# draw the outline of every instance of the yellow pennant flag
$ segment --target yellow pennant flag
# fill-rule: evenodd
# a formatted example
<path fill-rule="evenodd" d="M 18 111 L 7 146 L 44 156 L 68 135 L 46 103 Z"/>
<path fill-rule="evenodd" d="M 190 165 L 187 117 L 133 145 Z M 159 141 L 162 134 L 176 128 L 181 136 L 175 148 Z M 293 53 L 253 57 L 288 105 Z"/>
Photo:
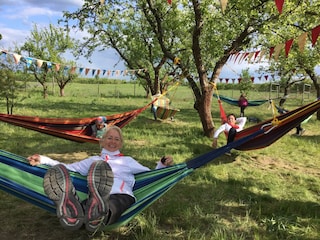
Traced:
<path fill-rule="evenodd" d="M 222 9 L 222 13 L 224 13 L 228 2 L 228 0 L 220 0 L 221 7 Z"/>
<path fill-rule="evenodd" d="M 275 60 L 278 60 L 279 55 L 281 50 L 284 48 L 285 44 L 283 43 L 281 43 L 276 46 L 275 47 L 274 52 L 274 56 Z"/>
<path fill-rule="evenodd" d="M 21 56 L 21 55 L 14 53 L 13 55 L 15 63 L 18 64 L 20 62 Z"/>
<path fill-rule="evenodd" d="M 304 50 L 307 38 L 307 34 L 309 33 L 306 32 L 302 34 L 298 37 L 298 44 L 300 52 L 303 52 Z"/>

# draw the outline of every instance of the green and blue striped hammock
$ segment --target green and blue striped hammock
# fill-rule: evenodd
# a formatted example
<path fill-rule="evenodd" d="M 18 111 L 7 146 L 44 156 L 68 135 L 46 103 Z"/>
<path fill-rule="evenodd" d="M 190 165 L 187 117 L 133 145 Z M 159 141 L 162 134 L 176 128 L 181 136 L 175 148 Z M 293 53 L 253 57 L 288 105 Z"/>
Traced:
<path fill-rule="evenodd" d="M 238 106 L 238 99 L 235 99 L 228 97 L 220 95 L 218 96 L 217 94 L 213 94 L 213 96 L 219 99 L 220 97 L 220 100 L 225 102 L 229 104 L 234 106 Z M 264 99 L 260 100 L 248 100 L 248 106 L 259 106 L 269 101 L 269 99 Z"/>
<path fill-rule="evenodd" d="M 320 109 L 320 101 L 319 100 L 305 106 L 279 116 L 278 122 L 274 119 L 261 123 L 244 130 L 235 141 L 220 148 L 212 150 L 183 163 L 178 164 L 165 168 L 142 173 L 135 175 L 136 181 L 134 188 L 134 193 L 138 201 L 130 207 L 121 217 L 117 223 L 111 225 L 105 226 L 105 230 L 110 230 L 126 224 L 142 211 L 168 191 L 182 179 L 190 174 L 196 169 L 205 165 L 232 149 L 249 150 L 260 148 L 268 146 L 277 140 L 315 112 Z M 49 167 L 44 165 L 36 166 L 30 166 L 26 158 L 0 149 L 0 189 L 55 214 L 55 208 L 54 204 L 45 194 L 43 188 L 43 178 L 46 172 Z M 86 177 L 72 171 L 70 174 L 75 187 L 80 198 L 84 200 L 87 196 L 87 186 Z"/>

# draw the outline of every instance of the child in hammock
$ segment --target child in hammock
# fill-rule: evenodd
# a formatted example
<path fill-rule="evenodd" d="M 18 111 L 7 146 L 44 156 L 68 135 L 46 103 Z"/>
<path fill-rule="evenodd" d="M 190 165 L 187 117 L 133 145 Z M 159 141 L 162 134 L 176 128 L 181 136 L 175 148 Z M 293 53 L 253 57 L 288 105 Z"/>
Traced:
<path fill-rule="evenodd" d="M 78 230 L 84 223 L 88 231 L 94 232 L 102 227 L 116 222 L 120 217 L 136 200 L 132 190 L 135 183 L 134 174 L 151 170 L 142 165 L 131 157 L 122 155 L 119 151 L 123 145 L 123 136 L 120 128 L 116 126 L 109 126 L 99 143 L 103 148 L 100 156 L 93 156 L 78 162 L 68 164 L 64 164 L 44 156 L 37 154 L 28 157 L 29 163 L 34 166 L 40 164 L 44 164 L 52 166 L 45 175 L 44 180 L 44 190 L 47 195 L 56 205 L 56 212 L 62 226 L 67 229 L 74 230 Z M 72 182 L 68 171 L 78 172 L 82 175 L 87 176 L 88 186 L 88 198 L 84 202 L 80 202 Z M 171 156 L 167 156 L 162 158 L 157 164 L 156 169 L 163 168 L 173 164 L 173 160 Z"/>
<path fill-rule="evenodd" d="M 237 132 L 243 130 L 245 124 L 247 119 L 246 117 L 241 117 L 235 118 L 237 117 L 233 114 L 229 114 L 227 117 L 227 122 L 223 124 L 216 130 L 214 134 L 213 139 L 212 147 L 216 149 L 217 145 L 218 136 L 223 132 L 227 135 L 227 144 L 233 142 L 235 138 Z M 227 155 L 231 155 L 230 151 L 225 154 Z"/>
<path fill-rule="evenodd" d="M 101 139 L 107 128 L 106 117 L 100 117 L 102 116 L 98 117 L 95 121 L 95 123 L 91 126 L 92 132 L 92 136 L 98 138 L 100 138 Z"/>

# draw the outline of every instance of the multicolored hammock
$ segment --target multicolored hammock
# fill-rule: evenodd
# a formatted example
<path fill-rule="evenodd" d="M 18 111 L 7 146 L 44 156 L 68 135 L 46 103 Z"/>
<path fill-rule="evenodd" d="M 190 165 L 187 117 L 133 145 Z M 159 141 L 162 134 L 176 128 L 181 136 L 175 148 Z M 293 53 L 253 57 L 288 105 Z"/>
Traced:
<path fill-rule="evenodd" d="M 177 112 L 181 111 L 180 110 L 172 107 L 170 104 L 170 99 L 166 97 L 163 95 L 156 95 L 152 96 L 152 98 L 154 101 L 153 105 L 156 107 L 156 112 L 157 118 L 164 119 L 162 120 L 169 118 L 173 118 Z"/>
<path fill-rule="evenodd" d="M 138 201 L 130 207 L 121 217 L 117 223 L 105 227 L 105 230 L 110 230 L 126 224 L 140 212 L 146 208 L 168 191 L 182 179 L 190 174 L 196 169 L 205 165 L 233 148 L 243 150 L 256 149 L 268 146 L 273 143 L 286 133 L 288 132 L 309 116 L 320 109 L 320 100 L 314 102 L 260 124 L 254 126 L 248 129 L 241 131 L 234 142 L 196 157 L 184 163 L 179 164 L 166 168 L 142 173 L 135 175 L 136 181 L 134 188 L 134 193 Z M 55 208 L 54 204 L 45 194 L 43 188 L 43 177 L 49 166 L 42 165 L 34 167 L 29 164 L 26 158 L 1 150 L 0 151 L 0 189 L 53 213 L 55 213 Z M 78 194 L 81 199 L 87 198 L 87 187 L 86 178 L 77 173 L 71 172 L 72 179 Z"/>
<path fill-rule="evenodd" d="M 99 139 L 91 136 L 92 134 L 92 130 L 91 126 L 94 124 L 97 117 L 83 118 L 44 118 L 32 116 L 13 115 L 7 114 L 0 114 L 0 121 L 32 130 L 58 137 L 78 142 L 84 142 L 99 143 Z M 141 108 L 122 113 L 105 116 L 107 120 L 107 125 L 116 125 L 121 128 L 128 124 L 131 121 L 139 114 L 148 108 L 152 103 L 152 102 Z"/>
<path fill-rule="evenodd" d="M 213 94 L 213 96 L 229 104 L 234 106 L 238 106 L 238 99 L 234 99 L 229 97 L 224 96 L 215 94 Z M 268 99 L 265 99 L 261 100 L 248 100 L 248 106 L 259 106 L 269 101 Z"/>

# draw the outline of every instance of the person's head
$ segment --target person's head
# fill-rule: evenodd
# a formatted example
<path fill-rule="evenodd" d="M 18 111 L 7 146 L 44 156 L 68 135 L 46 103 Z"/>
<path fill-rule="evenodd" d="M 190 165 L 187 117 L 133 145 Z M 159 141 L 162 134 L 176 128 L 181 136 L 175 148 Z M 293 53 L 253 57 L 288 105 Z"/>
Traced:
<path fill-rule="evenodd" d="M 95 122 L 96 126 L 98 130 L 103 128 L 105 126 L 105 122 L 104 117 L 98 117 Z"/>
<path fill-rule="evenodd" d="M 113 152 L 121 149 L 123 145 L 124 142 L 122 132 L 120 128 L 114 125 L 107 127 L 106 132 L 105 132 L 100 140 L 100 146 L 109 151 Z"/>
<path fill-rule="evenodd" d="M 227 122 L 230 123 L 234 124 L 236 122 L 236 118 L 235 114 L 231 113 L 233 114 L 228 114 L 227 117 Z"/>

